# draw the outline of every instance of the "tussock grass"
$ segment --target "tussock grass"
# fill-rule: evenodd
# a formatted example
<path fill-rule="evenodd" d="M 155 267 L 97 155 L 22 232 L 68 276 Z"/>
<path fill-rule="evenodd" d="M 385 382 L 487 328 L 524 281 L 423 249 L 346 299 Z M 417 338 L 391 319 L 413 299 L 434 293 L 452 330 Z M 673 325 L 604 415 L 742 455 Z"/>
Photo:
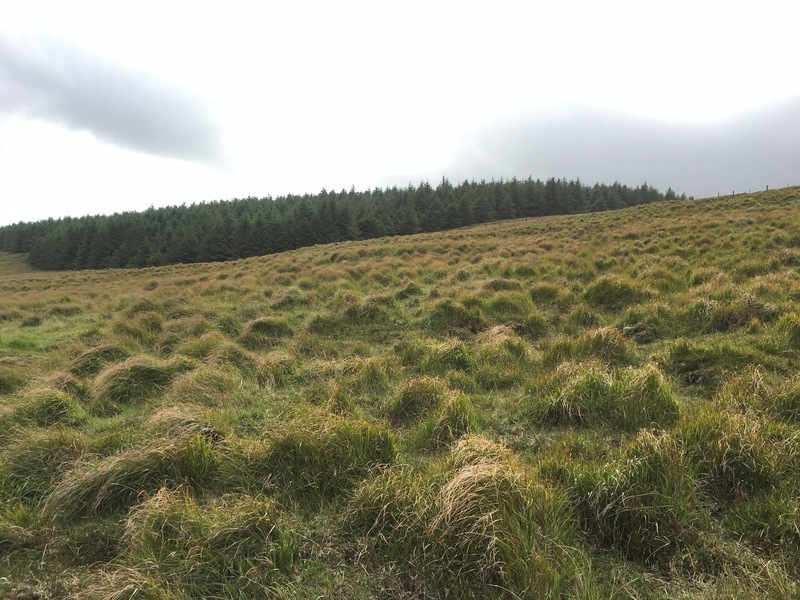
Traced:
<path fill-rule="evenodd" d="M 291 497 L 300 497 L 311 503 L 337 496 L 349 490 L 367 476 L 371 470 L 379 466 L 393 463 L 396 455 L 394 437 L 385 426 L 332 414 L 324 411 L 309 411 L 306 415 L 281 424 L 265 436 L 266 446 L 262 456 L 252 459 L 259 463 L 255 466 L 283 493 Z"/>
<path fill-rule="evenodd" d="M 382 294 L 368 296 L 353 304 L 344 308 L 342 312 L 342 318 L 347 324 L 355 325 L 389 323 L 395 320 L 399 320 L 399 315 L 395 306 L 395 301 L 393 296 Z"/>
<path fill-rule="evenodd" d="M 445 589 L 464 597 L 483 597 L 488 594 L 512 597 L 547 598 L 567 593 L 574 583 L 577 569 L 588 566 L 573 545 L 575 533 L 567 503 L 558 493 L 542 486 L 520 464 L 498 452 L 486 452 L 480 459 L 428 480 L 403 469 L 389 469 L 361 486 L 350 503 L 345 523 L 348 528 L 364 534 L 376 553 L 393 562 L 409 576 L 424 576 L 423 584 L 430 593 Z M 467 444 L 478 446 L 473 437 Z"/>
<path fill-rule="evenodd" d="M 23 527 L 0 521 L 0 551 L 9 552 L 31 546 L 35 540 L 34 534 L 27 529 Z"/>
<path fill-rule="evenodd" d="M 251 350 L 257 350 L 272 347 L 279 339 L 291 336 L 293 331 L 286 319 L 275 317 L 262 317 L 245 323 L 244 331 L 239 341 L 243 346 Z"/>
<path fill-rule="evenodd" d="M 797 596 L 800 579 L 796 517 L 800 466 L 800 358 L 799 187 L 762 194 L 648 205 L 596 214 L 509 221 L 452 231 L 321 246 L 229 263 L 62 273 L 0 272 L 0 596 L 15 588 L 33 588 L 50 597 L 118 598 L 265 597 L 752 598 Z M 290 561 L 269 558 L 292 548 Z"/>
<path fill-rule="evenodd" d="M 794 458 L 780 451 L 771 434 L 770 427 L 752 414 L 733 413 L 713 405 L 706 405 L 682 420 L 674 434 L 682 443 L 686 455 L 696 471 L 701 482 L 711 495 L 721 500 L 727 500 L 771 489 L 779 479 L 786 465 L 783 461 Z"/>
<path fill-rule="evenodd" d="M 534 411 L 539 413 L 539 419 L 545 423 L 587 426 L 594 425 L 604 425 L 630 430 L 653 426 L 666 429 L 678 422 L 679 408 L 674 392 L 659 370 L 652 366 L 624 369 L 608 372 L 598 364 L 582 364 L 564 365 L 549 386 L 552 390 L 543 398 L 534 398 Z"/>
<path fill-rule="evenodd" d="M 295 359 L 287 352 L 276 350 L 259 359 L 256 370 L 256 379 L 260 385 L 270 389 L 280 388 L 289 384 L 297 378 L 300 370 Z"/>
<path fill-rule="evenodd" d="M 73 374 L 79 376 L 88 376 L 95 375 L 107 365 L 111 363 L 115 363 L 126 359 L 130 356 L 130 352 L 121 346 L 113 344 L 105 344 L 88 349 L 69 363 L 68 370 Z"/>
<path fill-rule="evenodd" d="M 213 330 L 204 333 L 196 337 L 186 340 L 181 344 L 177 345 L 175 349 L 177 353 L 192 358 L 201 359 L 205 359 L 221 346 L 230 343 L 222 332 Z"/>
<path fill-rule="evenodd" d="M 448 383 L 440 378 L 425 376 L 409 380 L 401 388 L 398 395 L 389 408 L 389 415 L 394 422 L 407 422 L 415 419 L 440 407 L 449 389 Z"/>
<path fill-rule="evenodd" d="M 88 399 L 90 395 L 90 388 L 86 381 L 73 375 L 68 372 L 56 372 L 46 378 L 44 382 L 45 386 L 57 390 L 64 392 L 81 401 Z"/>
<path fill-rule="evenodd" d="M 469 434 L 477 429 L 477 419 L 476 412 L 468 396 L 462 392 L 448 391 L 443 399 L 440 409 L 428 416 L 411 433 L 410 437 L 406 441 L 406 446 L 410 448 L 427 449 L 439 449 L 447 447 L 462 437 Z"/>
<path fill-rule="evenodd" d="M 298 544 L 278 526 L 274 503 L 265 497 L 224 495 L 207 504 L 200 504 L 187 491 L 163 489 L 132 510 L 127 520 L 122 542 L 126 566 L 115 571 L 104 581 L 95 584 L 84 597 L 108 598 L 169 597 L 202 598 L 221 597 L 265 597 L 274 592 L 275 584 L 287 576 L 298 556 Z"/>
<path fill-rule="evenodd" d="M 619 460 L 609 464 L 598 472 L 579 472 L 573 483 L 573 497 L 578 509 L 582 527 L 591 538 L 604 546 L 620 550 L 627 558 L 652 563 L 663 562 L 695 540 L 702 523 L 692 470 L 683 453 L 679 442 L 667 434 L 656 435 L 643 430 Z"/>
<path fill-rule="evenodd" d="M 56 425 L 73 426 L 79 425 L 87 421 L 88 415 L 80 404 L 68 393 L 53 388 L 43 387 L 28 391 L 12 405 L 8 413 L 0 414 L 0 427 L 7 427 L 12 423 L 20 425 L 31 425 L 45 428 Z"/>
<path fill-rule="evenodd" d="M 771 556 L 788 563 L 791 571 L 795 576 L 800 573 L 800 500 L 797 493 L 799 481 L 793 478 L 787 480 L 781 485 L 766 493 L 756 495 L 745 502 L 734 505 L 732 510 L 725 518 L 726 524 L 754 546 L 766 552 Z"/>
<path fill-rule="evenodd" d="M 646 294 L 629 282 L 612 276 L 604 276 L 597 279 L 587 286 L 583 294 L 584 301 L 597 308 L 611 312 L 617 312 L 645 298 Z"/>
<path fill-rule="evenodd" d="M 139 402 L 165 392 L 171 382 L 177 374 L 193 369 L 195 364 L 186 360 L 177 359 L 167 362 L 160 361 L 144 356 L 136 356 L 105 370 L 95 380 L 92 387 L 92 398 L 99 403 L 107 402 L 126 403 Z"/>
<path fill-rule="evenodd" d="M 9 433 L 0 452 L 0 497 L 28 501 L 37 501 L 50 490 L 54 482 L 62 473 L 71 469 L 88 449 L 89 445 L 86 435 L 74 429 L 61 426 L 51 427 L 44 429 L 32 427 L 18 428 Z"/>
<path fill-rule="evenodd" d="M 154 494 L 164 485 L 176 488 L 182 485 L 189 485 L 199 488 L 206 483 L 218 468 L 219 458 L 211 440 L 199 434 L 191 434 L 164 440 L 143 448 L 133 449 L 97 462 L 86 464 L 67 473 L 55 486 L 43 505 L 44 516 L 65 520 L 124 511 L 139 502 L 142 497 Z"/>
<path fill-rule="evenodd" d="M 469 309 L 462 304 L 452 300 L 446 299 L 435 303 L 428 317 L 428 321 L 431 328 L 441 331 L 456 330 L 466 329 L 472 331 L 477 331 L 483 328 L 484 319 L 481 311 L 477 307 Z"/>
<path fill-rule="evenodd" d="M 749 365 L 759 365 L 763 362 L 750 348 L 722 342 L 696 342 L 685 339 L 680 339 L 670 346 L 662 360 L 663 368 L 677 377 L 681 383 L 687 386 L 694 386 L 706 390 L 715 390 L 727 376 Z"/>
<path fill-rule="evenodd" d="M 194 403 L 209 407 L 222 407 L 235 404 L 247 389 L 243 382 L 241 372 L 231 365 L 207 365 L 190 372 L 185 373 L 175 378 L 169 389 L 168 398 L 185 403 Z"/>
<path fill-rule="evenodd" d="M 24 374 L 18 369 L 11 367 L 0 365 L 0 395 L 6 395 L 14 393 L 15 391 L 24 386 L 25 382 Z"/>
<path fill-rule="evenodd" d="M 147 419 L 145 424 L 146 430 L 159 438 L 173 438 L 188 435 L 198 435 L 207 440 L 217 442 L 224 439 L 224 434 L 210 425 L 206 416 L 207 410 L 200 406 L 182 404 L 184 405 L 166 405 L 154 411 Z"/>
<path fill-rule="evenodd" d="M 780 348 L 791 351 L 800 351 L 800 315 L 794 312 L 782 316 L 776 324 L 776 329 L 780 336 Z"/>
<path fill-rule="evenodd" d="M 634 360 L 635 354 L 628 340 L 616 329 L 609 327 L 605 327 L 587 331 L 576 338 L 559 337 L 552 341 L 544 351 L 543 362 L 546 366 L 555 366 L 563 362 L 593 358 L 612 366 L 622 366 L 631 364 Z"/>

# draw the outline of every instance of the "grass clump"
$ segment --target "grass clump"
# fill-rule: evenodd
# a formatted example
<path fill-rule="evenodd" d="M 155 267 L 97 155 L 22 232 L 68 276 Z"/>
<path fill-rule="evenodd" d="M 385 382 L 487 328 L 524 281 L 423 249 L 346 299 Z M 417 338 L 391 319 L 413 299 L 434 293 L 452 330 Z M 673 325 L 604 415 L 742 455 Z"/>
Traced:
<path fill-rule="evenodd" d="M 483 303 L 484 311 L 490 317 L 502 321 L 513 320 L 511 319 L 521 320 L 525 319 L 535 308 L 529 294 L 522 291 L 513 292 L 509 291 L 495 294 L 486 299 Z"/>
<path fill-rule="evenodd" d="M 66 426 L 76 426 L 86 422 L 88 416 L 82 406 L 68 393 L 51 388 L 39 388 L 26 393 L 14 406 L 9 416 L 11 421 L 20 424 L 33 425 L 45 428 L 58 424 Z M 6 420 L 0 417 L 0 423 Z"/>
<path fill-rule="evenodd" d="M 410 445 L 422 449 L 439 449 L 450 445 L 462 437 L 475 431 L 477 426 L 476 412 L 468 396 L 462 392 L 448 391 L 444 398 L 440 409 L 421 422 L 419 426 L 412 434 Z"/>
<path fill-rule="evenodd" d="M 690 545 L 695 539 L 702 521 L 695 492 L 695 483 L 689 463 L 685 459 L 679 442 L 667 434 L 656 435 L 642 430 L 620 459 L 595 472 L 578 472 L 572 485 L 573 500 L 577 506 L 582 529 L 595 541 L 605 547 L 617 549 L 630 559 L 652 564 L 665 562 L 677 551 Z"/>
<path fill-rule="evenodd" d="M 122 347 L 114 344 L 104 344 L 87 350 L 70 362 L 68 369 L 72 374 L 83 377 L 94 375 L 101 371 L 106 365 L 124 360 L 130 356 L 130 353 Z"/>
<path fill-rule="evenodd" d="M 29 501 L 37 501 L 50 491 L 55 481 L 66 471 L 70 470 L 87 451 L 89 446 L 86 435 L 74 429 L 61 426 L 52 426 L 45 429 L 33 427 L 25 427 L 14 429 L 0 451 L 0 497 Z"/>
<path fill-rule="evenodd" d="M 480 334 L 478 338 L 475 351 L 477 367 L 475 371 L 475 378 L 482 388 L 488 391 L 507 389 L 523 383 L 532 366 L 532 356 L 527 344 L 516 333 L 516 328 L 504 326 L 496 326 Z"/>
<path fill-rule="evenodd" d="M 260 385 L 269 389 L 274 389 L 282 387 L 292 382 L 298 374 L 298 368 L 296 362 L 292 356 L 285 352 L 277 350 L 260 359 L 259 358 L 256 374 L 256 379 Z"/>
<path fill-rule="evenodd" d="M 286 319 L 277 317 L 262 317 L 245 323 L 244 330 L 239 340 L 244 347 L 253 350 L 257 350 L 272 347 L 279 340 L 290 336 L 294 333 Z"/>
<path fill-rule="evenodd" d="M 668 428 L 678 421 L 679 407 L 672 389 L 658 369 L 652 366 L 640 368 L 630 368 L 608 372 L 596 364 L 576 365 L 557 376 L 555 383 L 550 385 L 556 388 L 550 395 L 539 401 L 538 411 L 541 420 L 547 423 L 585 426 L 604 425 L 629 430 L 653 426 Z"/>
<path fill-rule="evenodd" d="M 779 338 L 778 346 L 782 349 L 792 351 L 800 351 L 800 314 L 793 312 L 781 317 L 775 325 Z"/>
<path fill-rule="evenodd" d="M 707 390 L 713 390 L 717 388 L 725 376 L 749 365 L 758 364 L 756 356 L 747 347 L 724 343 L 712 343 L 696 342 L 685 339 L 680 339 L 670 346 L 662 361 L 663 368 L 676 376 L 684 385 L 696 387 Z"/>
<path fill-rule="evenodd" d="M 458 339 L 447 339 L 439 343 L 433 343 L 427 350 L 421 364 L 421 369 L 425 372 L 432 373 L 438 375 L 443 375 L 452 370 L 470 373 L 474 371 L 475 367 L 475 360 L 466 344 Z"/>
<path fill-rule="evenodd" d="M 583 558 L 574 547 L 574 528 L 567 502 L 558 493 L 539 484 L 530 472 L 508 455 L 498 452 L 493 455 L 486 453 L 481 459 L 447 471 L 436 477 L 415 475 L 406 469 L 389 469 L 361 486 L 350 503 L 345 523 L 350 530 L 364 535 L 378 557 L 392 562 L 409 577 L 425 577 L 420 583 L 428 593 L 436 594 L 445 589 L 459 597 L 484 597 L 488 595 L 519 598 L 556 598 L 570 591 Z M 475 438 L 469 437 L 466 443 L 475 446 Z"/>
<path fill-rule="evenodd" d="M 175 360 L 167 362 L 159 361 L 146 356 L 136 356 L 107 369 L 95 379 L 92 389 L 92 397 L 97 402 L 104 402 L 133 403 L 142 401 L 165 392 L 173 378 L 178 374 L 192 369 L 194 364 L 185 360 Z"/>
<path fill-rule="evenodd" d="M 745 502 L 735 505 L 730 513 L 724 519 L 728 526 L 756 547 L 765 551 L 770 555 L 780 558 L 790 564 L 795 576 L 800 575 L 800 501 L 797 492 L 800 481 L 795 478 L 787 480 L 784 484 L 769 492 L 756 495 Z"/>
<path fill-rule="evenodd" d="M 26 380 L 24 374 L 15 368 L 2 365 L 0 365 L 0 395 L 8 395 L 13 393 L 24 386 Z"/>
<path fill-rule="evenodd" d="M 751 295 L 746 294 L 741 297 L 727 302 L 712 303 L 706 310 L 701 312 L 705 317 L 705 323 L 698 324 L 707 332 L 725 332 L 742 328 L 756 322 L 763 324 L 767 324 L 775 320 L 780 313 L 777 308 L 769 304 L 761 302 Z"/>
<path fill-rule="evenodd" d="M 278 526 L 274 503 L 266 497 L 224 495 L 206 504 L 200 504 L 185 489 L 173 490 L 162 488 L 155 495 L 132 510 L 126 524 L 122 542 L 125 567 L 117 570 L 106 581 L 94 586 L 91 593 L 96 597 L 124 597 L 249 598 L 270 596 L 274 591 L 275 584 L 286 577 L 298 557 L 298 544 Z"/>
<path fill-rule="evenodd" d="M 618 312 L 643 299 L 644 295 L 641 291 L 628 282 L 614 277 L 599 277 L 588 285 L 583 294 L 584 301 L 597 308 L 611 312 Z"/>
<path fill-rule="evenodd" d="M 447 382 L 435 377 L 425 376 L 408 380 L 401 388 L 398 395 L 389 408 L 389 415 L 393 422 L 409 422 L 440 407 L 449 389 Z"/>
<path fill-rule="evenodd" d="M 711 495 L 721 500 L 729 500 L 770 489 L 778 480 L 783 469 L 780 461 L 787 455 L 779 450 L 772 441 L 769 429 L 755 414 L 734 413 L 713 405 L 706 405 L 682 420 L 675 434 L 682 444 L 687 457 L 697 473 L 699 480 Z"/>
<path fill-rule="evenodd" d="M 483 326 L 483 317 L 482 313 L 478 307 L 474 307 L 468 308 L 462 304 L 450 299 L 443 299 L 435 303 L 428 317 L 429 325 L 434 329 L 441 331 L 445 331 L 466 329 L 475 332 L 480 330 Z"/>
<path fill-rule="evenodd" d="M 266 436 L 266 448 L 256 468 L 265 473 L 281 492 L 310 501 L 332 498 L 349 490 L 367 476 L 374 467 L 394 463 L 396 452 L 394 438 L 387 427 L 360 420 L 339 416 L 323 411 L 313 411 L 308 414 L 280 425 Z"/>
<path fill-rule="evenodd" d="M 543 362 L 546 366 L 555 366 L 565 361 L 572 360 L 581 360 L 589 358 L 594 358 L 608 365 L 615 366 L 622 366 L 630 364 L 634 361 L 635 354 L 628 341 L 616 328 L 604 327 L 585 332 L 577 338 L 560 337 L 551 342 L 544 351 Z"/>
<path fill-rule="evenodd" d="M 95 515 L 115 513 L 126 510 L 137 503 L 144 494 L 155 494 L 164 484 L 175 488 L 188 484 L 199 489 L 206 483 L 218 468 L 220 460 L 212 441 L 197 433 L 167 439 L 140 449 L 133 449 L 104 459 L 97 463 L 90 463 L 69 472 L 59 481 L 44 503 L 43 511 L 46 516 L 67 520 Z"/>

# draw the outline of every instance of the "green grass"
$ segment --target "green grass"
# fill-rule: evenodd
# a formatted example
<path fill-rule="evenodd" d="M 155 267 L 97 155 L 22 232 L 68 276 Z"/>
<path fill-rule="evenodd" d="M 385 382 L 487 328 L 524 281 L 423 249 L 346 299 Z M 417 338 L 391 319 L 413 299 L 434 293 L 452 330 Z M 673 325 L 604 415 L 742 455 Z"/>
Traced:
<path fill-rule="evenodd" d="M 0 256 L 0 597 L 27 586 L 46 598 L 575 598 L 796 598 L 800 592 L 798 501 L 800 494 L 800 254 L 800 188 L 726 198 L 656 204 L 603 213 L 511 221 L 446 232 L 321 246 L 238 262 L 131 270 L 38 273 L 23 269 L 22 257 Z"/>

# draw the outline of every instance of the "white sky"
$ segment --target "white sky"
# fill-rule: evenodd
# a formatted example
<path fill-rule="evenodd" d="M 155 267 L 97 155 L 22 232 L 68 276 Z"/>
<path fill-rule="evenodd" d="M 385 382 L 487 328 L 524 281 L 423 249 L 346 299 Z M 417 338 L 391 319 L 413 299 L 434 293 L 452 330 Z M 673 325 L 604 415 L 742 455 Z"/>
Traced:
<path fill-rule="evenodd" d="M 112 139 L 88 120 L 65 126 L 75 103 L 45 110 L 37 108 L 42 93 L 10 97 L 0 78 L 0 224 L 58 216 L 103 213 L 235 197 L 276 195 L 413 182 L 449 174 L 469 133 L 506 114 L 532 114 L 541 119 L 567 105 L 602 107 L 633 116 L 700 128 L 776 101 L 800 97 L 797 37 L 800 2 L 635 1 L 487 2 L 238 2 L 212 3 L 164 1 L 114 2 L 5 0 L 0 7 L 0 37 L 13 52 L 48 39 L 112 66 L 179 89 L 214 118 L 219 135 L 218 159 L 173 158 L 126 140 L 124 131 Z M 496 172 L 493 177 L 548 178 L 562 173 L 538 172 L 533 167 L 526 172 Z M 102 76 L 96 85 L 115 85 L 124 97 L 125 81 Z M 706 190 L 681 189 L 681 182 L 653 182 L 695 195 Z M 619 176 L 608 172 L 609 184 Z"/>

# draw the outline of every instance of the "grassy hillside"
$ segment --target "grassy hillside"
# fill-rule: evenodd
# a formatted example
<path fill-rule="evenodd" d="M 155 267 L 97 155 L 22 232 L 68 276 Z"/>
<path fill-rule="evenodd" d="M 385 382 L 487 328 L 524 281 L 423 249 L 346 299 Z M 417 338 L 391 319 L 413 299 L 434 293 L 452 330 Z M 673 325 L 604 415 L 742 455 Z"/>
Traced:
<path fill-rule="evenodd" d="M 604 213 L 512 221 L 441 233 L 328 245 L 235 262 L 148 269 L 58 273 L 14 273 L 15 257 L 0 256 L 0 594 L 28 586 L 48 598 L 338 597 L 705 598 L 797 597 L 800 568 L 800 187 L 703 201 L 661 203 Z"/>

